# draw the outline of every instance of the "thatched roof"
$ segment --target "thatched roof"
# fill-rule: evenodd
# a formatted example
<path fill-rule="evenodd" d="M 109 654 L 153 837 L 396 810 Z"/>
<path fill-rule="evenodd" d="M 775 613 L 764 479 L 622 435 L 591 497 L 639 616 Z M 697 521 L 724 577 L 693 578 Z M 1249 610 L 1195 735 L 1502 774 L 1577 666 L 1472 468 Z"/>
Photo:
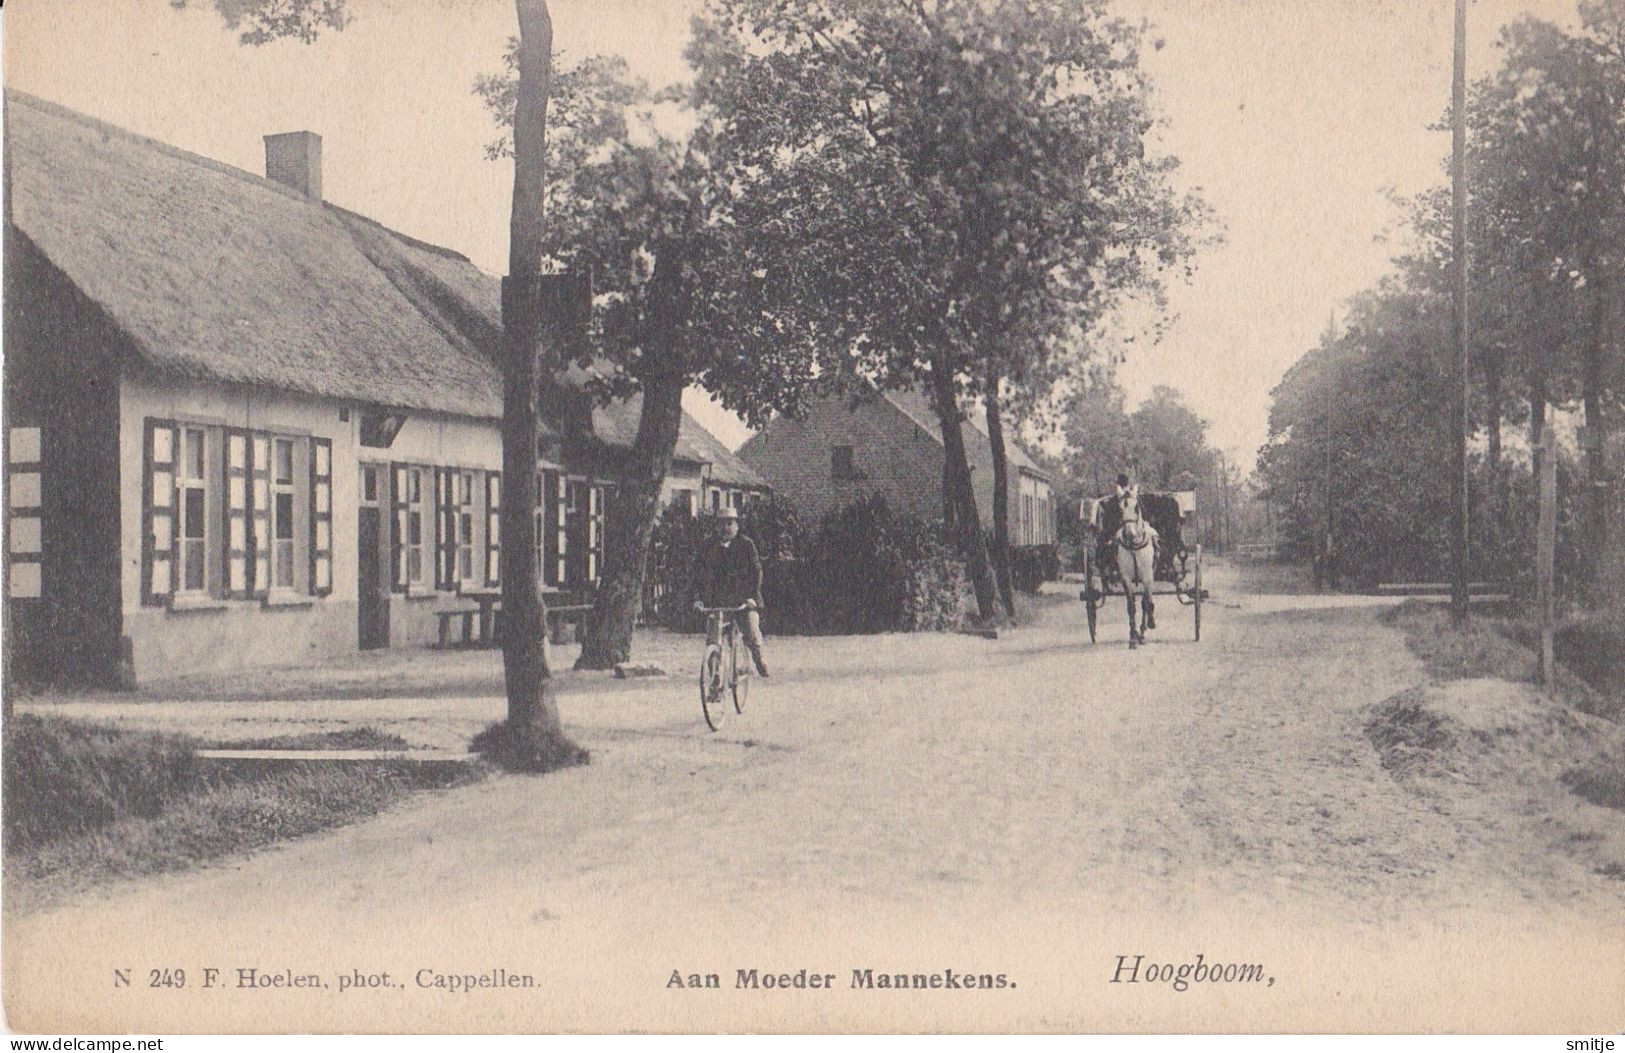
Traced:
<path fill-rule="evenodd" d="M 459 253 L 413 239 L 345 209 L 312 199 L 273 181 L 123 130 L 18 91 L 6 91 L 12 223 L 122 330 L 148 367 L 180 376 L 423 411 L 498 420 L 502 413 L 500 283 Z M 761 479 L 685 413 L 676 457 L 711 464 L 713 478 L 742 485 L 766 486 Z M 635 398 L 594 413 L 600 438 L 614 446 L 629 447 L 636 432 L 639 404 Z M 561 382 L 580 388 L 591 373 L 574 367 Z"/>
<path fill-rule="evenodd" d="M 501 387 L 493 348 L 476 344 L 485 334 L 439 312 L 428 288 L 440 285 L 468 315 L 478 316 L 491 299 L 470 296 L 482 284 L 495 285 L 462 256 L 409 241 L 268 180 L 137 136 L 18 92 L 7 92 L 13 224 L 125 333 L 149 366 L 188 377 L 269 387 L 312 395 L 493 419 L 501 414 Z"/>

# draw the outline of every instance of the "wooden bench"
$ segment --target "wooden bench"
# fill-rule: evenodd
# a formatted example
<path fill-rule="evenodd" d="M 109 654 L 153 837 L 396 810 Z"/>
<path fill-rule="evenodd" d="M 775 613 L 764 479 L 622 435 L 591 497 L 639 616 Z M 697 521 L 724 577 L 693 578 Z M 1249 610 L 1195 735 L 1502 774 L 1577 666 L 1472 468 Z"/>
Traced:
<path fill-rule="evenodd" d="M 461 635 L 459 643 L 466 646 L 477 641 L 476 628 L 476 621 L 479 611 L 476 607 L 442 609 L 436 612 L 439 626 L 439 643 L 442 648 L 451 646 L 450 634 L 451 626 L 454 621 L 461 620 Z"/>
<path fill-rule="evenodd" d="M 579 642 L 584 637 L 585 614 L 593 609 L 591 604 L 549 604 L 546 609 L 547 632 L 550 643 L 561 644 L 572 642 L 567 630 L 574 628 L 574 641 Z M 482 629 L 486 634 L 486 642 L 493 646 L 500 642 L 503 623 L 501 603 L 491 606 L 491 625 Z"/>

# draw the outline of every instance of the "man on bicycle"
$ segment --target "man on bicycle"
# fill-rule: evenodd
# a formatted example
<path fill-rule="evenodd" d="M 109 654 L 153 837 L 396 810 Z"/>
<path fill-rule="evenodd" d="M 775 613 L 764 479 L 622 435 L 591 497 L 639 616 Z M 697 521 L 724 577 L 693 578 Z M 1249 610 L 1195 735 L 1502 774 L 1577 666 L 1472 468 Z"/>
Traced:
<path fill-rule="evenodd" d="M 761 590 L 763 577 L 761 563 L 754 543 L 747 537 L 741 536 L 737 509 L 725 508 L 718 511 L 719 535 L 704 547 L 697 565 L 696 581 L 698 596 L 695 606 L 714 608 L 745 606 L 749 608 L 735 617 L 759 675 L 768 677 L 769 673 L 763 657 L 759 613 L 763 605 Z"/>

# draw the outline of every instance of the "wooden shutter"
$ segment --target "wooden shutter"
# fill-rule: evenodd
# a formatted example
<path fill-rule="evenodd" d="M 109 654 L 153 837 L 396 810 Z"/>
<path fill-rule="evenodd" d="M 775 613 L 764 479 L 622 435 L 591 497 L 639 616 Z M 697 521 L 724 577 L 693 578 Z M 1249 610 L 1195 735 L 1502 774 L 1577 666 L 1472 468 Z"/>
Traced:
<path fill-rule="evenodd" d="M 437 589 L 449 589 L 455 586 L 455 512 L 454 491 L 455 473 L 447 469 L 435 468 L 434 473 L 435 499 L 434 506 L 438 532 L 437 543 L 435 547 L 435 585 Z"/>
<path fill-rule="evenodd" d="M 404 464 L 394 463 L 390 467 L 391 546 L 392 582 L 396 591 L 405 591 L 408 585 L 407 564 L 407 552 L 408 532 L 407 526 L 408 504 L 408 469 Z"/>
<path fill-rule="evenodd" d="M 501 472 L 487 472 L 485 477 L 487 526 L 485 540 L 485 581 L 488 586 L 500 585 L 500 553 L 501 549 L 500 534 Z"/>
<path fill-rule="evenodd" d="M 311 470 L 311 538 L 310 545 L 311 593 L 317 596 L 329 596 L 332 592 L 332 479 L 331 439 L 313 438 L 311 444 L 312 455 Z"/>
<path fill-rule="evenodd" d="M 224 434 L 225 442 L 224 472 L 225 476 L 225 536 L 222 548 L 224 555 L 224 590 L 229 597 L 240 599 L 250 598 L 253 594 L 254 576 L 254 546 L 252 516 L 251 434 L 245 430 L 227 429 Z"/>
<path fill-rule="evenodd" d="M 563 584 L 559 571 L 562 558 L 559 545 L 561 533 L 561 492 L 564 481 L 560 473 L 544 469 L 542 476 L 542 484 L 539 488 L 539 501 L 542 506 L 542 529 L 539 536 L 541 555 L 540 577 L 544 584 L 556 586 Z"/>
<path fill-rule="evenodd" d="M 176 558 L 176 465 L 179 452 L 177 429 L 174 422 L 150 419 L 146 421 L 144 441 L 145 481 L 143 501 L 144 510 L 142 594 L 144 605 L 166 604 L 175 592 Z"/>
<path fill-rule="evenodd" d="M 267 433 L 255 432 L 250 435 L 249 480 L 250 548 L 253 554 L 251 584 L 253 596 L 264 597 L 268 595 L 271 583 L 272 536 L 270 483 L 272 468 L 271 436 Z"/>

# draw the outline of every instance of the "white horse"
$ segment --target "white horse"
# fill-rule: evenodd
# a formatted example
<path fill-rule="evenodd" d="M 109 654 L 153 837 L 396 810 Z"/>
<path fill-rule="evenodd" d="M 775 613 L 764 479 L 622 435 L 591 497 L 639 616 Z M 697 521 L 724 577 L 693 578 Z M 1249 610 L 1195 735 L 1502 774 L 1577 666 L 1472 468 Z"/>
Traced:
<path fill-rule="evenodd" d="M 1117 564 L 1127 603 L 1131 649 L 1145 642 L 1144 631 L 1155 627 L 1152 587 L 1154 578 L 1156 531 L 1142 518 L 1139 507 L 1137 487 L 1132 487 L 1120 498 L 1119 505 L 1124 521 L 1116 534 Z M 1136 593 L 1143 599 L 1143 618 L 1138 626 L 1135 617 Z"/>

